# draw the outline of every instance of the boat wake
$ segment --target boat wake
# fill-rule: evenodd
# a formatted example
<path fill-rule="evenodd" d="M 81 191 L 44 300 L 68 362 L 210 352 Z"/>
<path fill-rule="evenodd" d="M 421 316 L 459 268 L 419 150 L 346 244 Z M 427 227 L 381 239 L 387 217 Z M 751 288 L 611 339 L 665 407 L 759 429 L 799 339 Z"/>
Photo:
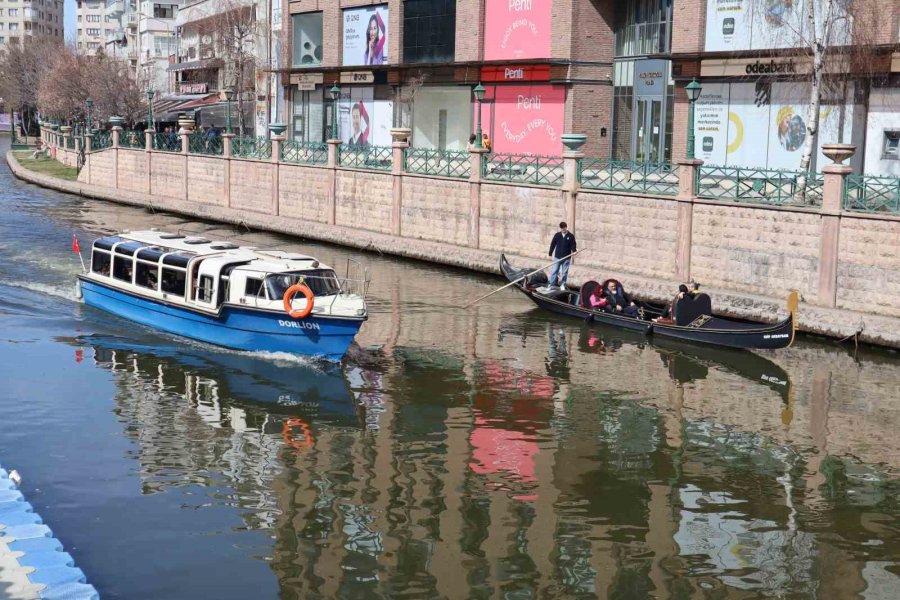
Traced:
<path fill-rule="evenodd" d="M 0 280 L 0 286 L 6 286 L 34 292 L 44 296 L 49 296 L 62 299 L 73 302 L 77 300 L 74 294 L 74 283 L 65 285 L 61 284 L 49 284 L 27 281 L 18 281 Z"/>

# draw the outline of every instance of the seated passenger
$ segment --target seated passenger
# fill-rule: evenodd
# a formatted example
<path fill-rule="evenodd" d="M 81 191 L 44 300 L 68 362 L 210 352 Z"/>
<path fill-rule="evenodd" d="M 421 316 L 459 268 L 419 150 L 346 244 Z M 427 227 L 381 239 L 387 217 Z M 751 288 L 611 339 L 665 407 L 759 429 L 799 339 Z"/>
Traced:
<path fill-rule="evenodd" d="M 600 286 L 596 286 L 588 299 L 589 306 L 594 310 L 605 310 L 608 304 L 608 300 L 605 298 L 603 290 Z"/>
<path fill-rule="evenodd" d="M 675 322 L 673 315 L 675 303 L 681 300 L 685 300 L 692 301 L 694 296 L 689 293 L 688 287 L 684 284 L 679 284 L 678 292 L 671 302 L 667 304 L 661 316 L 653 319 L 653 321 L 665 324 L 671 324 Z"/>
<path fill-rule="evenodd" d="M 605 294 L 608 304 L 608 306 L 612 308 L 612 312 L 621 313 L 632 317 L 636 317 L 638 313 L 638 308 L 624 289 L 620 288 L 615 280 L 609 280 L 606 287 Z"/>

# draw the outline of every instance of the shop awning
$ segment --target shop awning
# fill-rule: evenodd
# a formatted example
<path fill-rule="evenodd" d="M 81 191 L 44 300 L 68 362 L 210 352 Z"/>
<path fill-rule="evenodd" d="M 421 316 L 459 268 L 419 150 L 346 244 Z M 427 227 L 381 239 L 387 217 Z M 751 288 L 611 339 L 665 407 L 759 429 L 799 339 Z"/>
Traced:
<path fill-rule="evenodd" d="M 189 61 L 177 63 L 168 66 L 166 70 L 170 72 L 173 72 L 189 70 L 196 70 L 214 68 L 222 66 L 224 60 L 218 58 Z"/>

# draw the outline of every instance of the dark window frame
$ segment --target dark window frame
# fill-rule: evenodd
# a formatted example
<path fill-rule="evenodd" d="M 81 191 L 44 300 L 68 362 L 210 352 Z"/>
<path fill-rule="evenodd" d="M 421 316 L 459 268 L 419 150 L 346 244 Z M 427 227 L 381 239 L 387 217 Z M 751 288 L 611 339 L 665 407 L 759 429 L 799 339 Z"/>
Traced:
<path fill-rule="evenodd" d="M 436 63 L 450 63 L 455 62 L 456 0 L 406 0 L 404 4 L 403 19 L 403 59 L 405 63 L 417 64 Z"/>

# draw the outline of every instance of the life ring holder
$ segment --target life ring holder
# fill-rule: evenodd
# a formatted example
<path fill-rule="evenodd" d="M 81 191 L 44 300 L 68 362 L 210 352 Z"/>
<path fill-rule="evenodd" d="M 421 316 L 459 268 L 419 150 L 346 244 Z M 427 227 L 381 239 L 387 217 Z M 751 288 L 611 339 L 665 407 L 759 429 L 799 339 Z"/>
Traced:
<path fill-rule="evenodd" d="M 287 314 L 293 318 L 298 319 L 303 319 L 309 316 L 312 312 L 314 305 L 314 296 L 309 287 L 304 284 L 301 279 L 301 281 L 289 287 L 285 292 L 283 297 L 284 309 Z M 292 308 L 292 302 L 294 295 L 299 292 L 303 294 L 307 301 L 305 309 L 300 310 L 296 310 Z"/>

